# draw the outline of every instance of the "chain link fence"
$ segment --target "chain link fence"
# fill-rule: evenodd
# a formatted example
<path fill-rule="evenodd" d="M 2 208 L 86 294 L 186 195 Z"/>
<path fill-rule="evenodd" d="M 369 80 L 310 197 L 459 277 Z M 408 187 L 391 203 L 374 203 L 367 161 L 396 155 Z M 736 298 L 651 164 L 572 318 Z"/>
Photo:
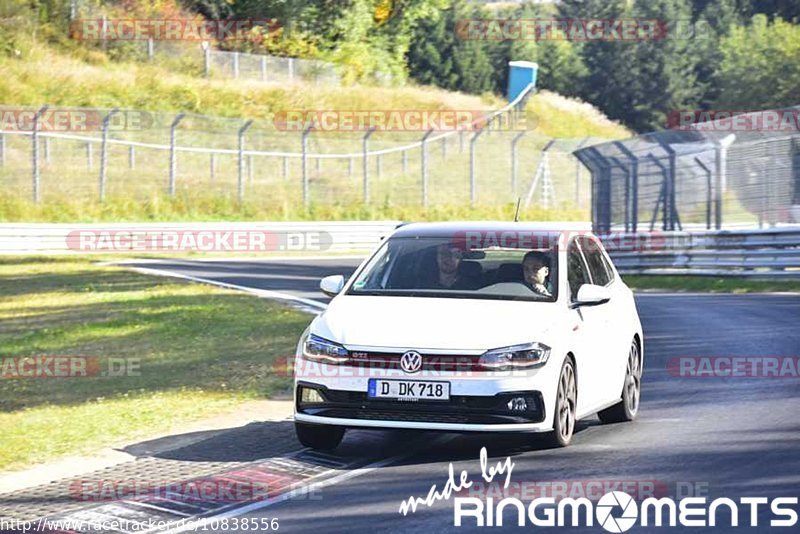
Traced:
<path fill-rule="evenodd" d="M 2 117 L 26 117 L 24 127 L 0 129 L 0 187 L 5 195 L 46 203 L 67 199 L 94 199 L 100 203 L 113 198 L 140 201 L 160 196 L 183 197 L 189 204 L 221 199 L 275 206 L 381 204 L 396 206 L 421 206 L 494 205 L 512 203 L 521 197 L 524 205 L 589 211 L 589 176 L 571 153 L 577 148 L 598 142 L 592 139 L 555 140 L 530 132 L 530 119 L 522 110 L 532 88 L 503 109 L 487 113 L 473 131 L 321 131 L 311 127 L 296 132 L 279 129 L 273 121 L 222 118 L 191 114 L 150 113 L 133 110 L 41 109 L 0 106 Z M 74 113 L 82 123 L 81 131 L 70 127 L 70 119 L 59 115 Z"/>
<path fill-rule="evenodd" d="M 625 141 L 608 142 L 575 150 L 575 156 L 591 171 L 593 196 L 592 218 L 595 229 L 600 232 L 622 229 L 626 231 L 695 228 L 719 229 L 729 225 L 775 226 L 780 223 L 800 223 L 800 132 L 797 127 L 800 107 L 741 114 L 735 117 L 693 124 L 686 127 L 641 135 Z"/>

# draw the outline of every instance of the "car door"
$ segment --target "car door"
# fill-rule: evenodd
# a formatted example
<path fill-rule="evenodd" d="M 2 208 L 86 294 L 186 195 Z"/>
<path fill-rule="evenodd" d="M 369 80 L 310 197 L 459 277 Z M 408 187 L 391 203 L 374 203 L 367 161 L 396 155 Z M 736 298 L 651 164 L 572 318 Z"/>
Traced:
<path fill-rule="evenodd" d="M 569 242 L 567 249 L 567 279 L 570 293 L 569 300 L 574 321 L 573 333 L 574 337 L 573 344 L 576 354 L 578 389 L 578 401 L 577 412 L 579 417 L 585 414 L 600 403 L 602 389 L 597 372 L 602 372 L 598 355 L 598 346 L 603 336 L 601 321 L 602 313 L 596 309 L 603 306 L 591 307 L 574 307 L 579 289 L 582 285 L 591 283 L 591 278 L 588 267 L 580 248 L 577 237 Z"/>
<path fill-rule="evenodd" d="M 621 393 L 627 356 L 627 344 L 625 324 L 627 317 L 624 308 L 625 300 L 620 293 L 621 284 L 617 283 L 614 273 L 605 257 L 602 246 L 596 238 L 586 236 L 579 238 L 580 248 L 588 267 L 591 283 L 606 287 L 611 291 L 611 299 L 606 303 L 595 307 L 588 313 L 592 321 L 596 323 L 597 333 L 594 358 L 597 365 L 595 376 L 600 377 L 600 387 L 597 393 L 597 404 L 605 404 L 617 399 Z"/>

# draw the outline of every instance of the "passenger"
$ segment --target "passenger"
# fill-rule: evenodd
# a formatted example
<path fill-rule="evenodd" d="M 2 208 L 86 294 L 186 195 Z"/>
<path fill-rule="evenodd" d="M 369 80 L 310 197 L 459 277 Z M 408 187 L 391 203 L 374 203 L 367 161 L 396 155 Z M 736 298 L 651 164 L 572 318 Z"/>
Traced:
<path fill-rule="evenodd" d="M 549 286 L 548 277 L 550 273 L 550 259 L 548 254 L 540 251 L 531 251 L 525 254 L 522 264 L 525 284 L 534 292 L 543 296 L 550 297 L 552 296 Z"/>

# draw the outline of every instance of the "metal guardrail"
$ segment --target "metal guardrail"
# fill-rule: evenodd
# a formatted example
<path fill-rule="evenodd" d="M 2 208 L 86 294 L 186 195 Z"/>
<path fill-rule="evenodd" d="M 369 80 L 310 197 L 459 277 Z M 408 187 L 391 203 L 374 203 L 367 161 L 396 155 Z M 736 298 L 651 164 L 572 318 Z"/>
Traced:
<path fill-rule="evenodd" d="M 113 251 L 104 246 L 81 248 L 79 232 L 88 232 L 108 241 L 121 233 L 125 236 L 124 241 L 128 242 L 131 234 L 160 233 L 164 234 L 205 233 L 220 236 L 225 233 L 258 233 L 269 236 L 266 241 L 268 252 L 289 252 L 368 251 L 375 247 L 379 241 L 397 227 L 400 221 L 382 221 L 378 222 L 251 222 L 187 223 L 106 223 L 84 224 L 24 224 L 20 223 L 0 224 L 0 255 L 29 254 L 89 254 L 118 253 L 124 250 L 116 242 Z M 143 250 L 139 249 L 130 251 L 136 253 L 169 253 L 171 250 Z"/>
<path fill-rule="evenodd" d="M 774 278 L 800 278 L 800 225 L 779 228 L 724 231 L 676 232 L 641 234 L 624 234 L 628 243 L 650 243 L 650 247 L 644 247 L 638 250 L 613 250 L 613 245 L 620 242 L 618 236 L 606 237 L 610 254 L 619 271 L 624 274 L 661 275 L 667 274 L 713 276 L 732 276 Z M 648 237 L 636 240 L 637 235 Z"/>
<path fill-rule="evenodd" d="M 800 225 L 777 228 L 727 231 L 661 232 L 634 234 L 619 233 L 601 237 L 618 269 L 624 275 L 640 274 L 647 275 L 665 274 L 786 278 L 800 278 Z M 82 254 L 120 252 L 120 248 L 81 249 L 76 243 L 76 232 L 104 232 L 112 236 L 115 232 L 164 232 L 168 233 L 205 232 L 258 232 L 275 236 L 270 251 L 294 251 L 315 252 L 344 251 L 367 252 L 398 226 L 399 221 L 374 222 L 262 222 L 208 223 L 20 224 L 0 224 L 0 254 Z"/>

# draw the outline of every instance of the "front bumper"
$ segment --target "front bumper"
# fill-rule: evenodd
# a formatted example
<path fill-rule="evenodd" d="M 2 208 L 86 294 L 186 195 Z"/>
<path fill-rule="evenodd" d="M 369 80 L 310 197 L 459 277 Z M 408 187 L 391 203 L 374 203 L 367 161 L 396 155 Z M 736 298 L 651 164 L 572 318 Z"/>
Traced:
<path fill-rule="evenodd" d="M 365 392 L 332 389 L 320 384 L 300 381 L 295 392 L 295 421 L 354 427 L 419 429 L 450 431 L 549 431 L 552 425 L 545 424 L 546 410 L 542 393 L 534 390 L 504 391 L 490 395 L 452 395 L 448 401 L 423 401 L 411 402 L 368 398 Z M 322 398 L 323 402 L 303 402 L 302 388 L 315 390 Z M 527 409 L 514 411 L 506 407 L 510 399 L 524 397 Z"/>

